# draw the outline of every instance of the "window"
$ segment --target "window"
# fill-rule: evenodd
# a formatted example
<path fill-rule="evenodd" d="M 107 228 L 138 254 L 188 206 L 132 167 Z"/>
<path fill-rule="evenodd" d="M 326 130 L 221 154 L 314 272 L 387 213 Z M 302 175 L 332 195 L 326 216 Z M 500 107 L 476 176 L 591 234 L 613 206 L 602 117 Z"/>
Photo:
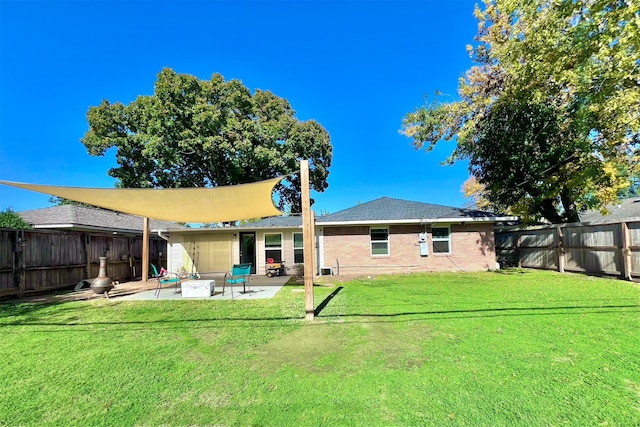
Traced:
<path fill-rule="evenodd" d="M 389 255 L 389 242 L 388 237 L 389 235 L 388 228 L 370 228 L 371 248 L 371 255 Z"/>
<path fill-rule="evenodd" d="M 293 237 L 294 259 L 294 263 L 297 264 L 304 263 L 304 258 L 303 247 L 304 249 L 303 240 L 303 233 L 293 233 Z"/>
<path fill-rule="evenodd" d="M 432 227 L 433 253 L 450 253 L 450 231 L 449 227 Z"/>
<path fill-rule="evenodd" d="M 282 262 L 282 238 L 281 234 L 265 234 L 265 259 L 273 258 L 274 262 Z"/>

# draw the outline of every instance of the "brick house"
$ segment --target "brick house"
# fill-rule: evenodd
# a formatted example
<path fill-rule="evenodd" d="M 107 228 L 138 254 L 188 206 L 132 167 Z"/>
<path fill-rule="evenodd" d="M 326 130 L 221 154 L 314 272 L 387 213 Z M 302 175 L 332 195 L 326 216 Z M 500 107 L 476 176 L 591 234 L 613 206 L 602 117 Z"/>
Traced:
<path fill-rule="evenodd" d="M 498 221 L 511 221 L 517 218 L 497 215 L 493 213 L 383 197 L 336 213 L 316 218 L 316 259 L 317 273 L 338 275 L 428 271 L 477 271 L 495 268 L 494 224 Z M 228 271 L 234 263 L 252 262 L 254 274 L 265 274 L 265 263 L 268 258 L 283 261 L 290 271 L 303 261 L 302 221 L 299 215 L 269 218 L 233 227 L 170 231 L 169 265 L 173 269 L 185 268 L 206 272 Z"/>
<path fill-rule="evenodd" d="M 494 238 L 494 225 L 496 221 L 514 220 L 510 217 L 498 216 L 492 213 L 396 199 L 384 197 L 336 213 L 318 218 L 316 222 L 319 245 L 319 265 L 335 274 L 365 274 L 425 271 L 475 271 L 493 269 L 496 265 Z"/>

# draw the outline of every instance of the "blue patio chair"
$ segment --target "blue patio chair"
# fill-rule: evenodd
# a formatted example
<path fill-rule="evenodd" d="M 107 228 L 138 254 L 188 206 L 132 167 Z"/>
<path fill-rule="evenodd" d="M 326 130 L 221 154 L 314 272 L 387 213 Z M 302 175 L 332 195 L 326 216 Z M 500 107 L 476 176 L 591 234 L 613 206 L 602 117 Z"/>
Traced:
<path fill-rule="evenodd" d="M 241 264 L 234 264 L 231 273 L 225 273 L 222 294 L 224 295 L 226 285 L 229 284 L 231 291 L 231 295 L 233 300 L 233 285 L 242 283 L 243 287 L 243 292 L 241 293 L 246 293 L 249 286 L 249 279 L 251 272 L 251 263 L 245 263 Z"/>
<path fill-rule="evenodd" d="M 155 293 L 156 298 L 159 298 L 160 291 L 163 285 L 170 284 L 175 284 L 175 293 L 179 293 L 179 288 L 181 285 L 181 279 L 177 273 L 163 271 L 163 275 L 159 273 L 155 265 L 151 264 L 151 266 L 158 281 Z"/>

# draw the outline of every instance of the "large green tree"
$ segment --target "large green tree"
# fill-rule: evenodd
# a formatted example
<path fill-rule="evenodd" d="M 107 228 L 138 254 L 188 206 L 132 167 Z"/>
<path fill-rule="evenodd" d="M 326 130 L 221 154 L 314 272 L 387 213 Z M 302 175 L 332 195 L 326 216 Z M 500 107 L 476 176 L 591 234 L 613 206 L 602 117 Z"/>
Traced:
<path fill-rule="evenodd" d="M 247 183 L 292 174 L 277 187 L 277 198 L 280 207 L 300 213 L 300 184 L 298 171 L 300 159 L 308 159 L 310 166 L 310 185 L 315 190 L 322 193 L 328 186 L 327 179 L 332 158 L 332 148 L 328 132 L 314 120 L 300 121 L 286 99 L 278 97 L 269 91 L 257 90 L 252 94 L 239 80 L 226 81 L 221 74 L 215 74 L 207 81 L 166 68 L 158 74 L 153 95 L 139 97 L 128 105 L 103 100 L 102 104 L 90 108 L 87 115 L 89 128 L 82 141 L 91 155 L 104 155 L 110 148 L 115 148 L 118 166 L 108 171 L 109 175 L 117 179 L 119 187 L 136 188 L 162 188 L 220 186 Z"/>
<path fill-rule="evenodd" d="M 468 48 L 475 64 L 459 82 L 459 100 L 441 102 L 438 98 L 404 117 L 402 132 L 412 138 L 415 148 L 429 150 L 441 140 L 455 140 L 457 145 L 449 161 L 469 160 L 471 173 L 483 188 L 483 194 L 493 207 L 521 215 L 531 221 L 545 219 L 554 223 L 579 220 L 579 211 L 589 208 L 603 207 L 612 202 L 638 172 L 640 155 L 640 13 L 638 0 L 484 0 L 484 8 L 476 7 L 479 28 L 476 43 Z"/>
<path fill-rule="evenodd" d="M 0 212 L 0 228 L 23 229 L 33 229 L 32 225 L 24 220 L 18 213 L 14 211 L 10 208 L 6 208 L 4 211 Z"/>

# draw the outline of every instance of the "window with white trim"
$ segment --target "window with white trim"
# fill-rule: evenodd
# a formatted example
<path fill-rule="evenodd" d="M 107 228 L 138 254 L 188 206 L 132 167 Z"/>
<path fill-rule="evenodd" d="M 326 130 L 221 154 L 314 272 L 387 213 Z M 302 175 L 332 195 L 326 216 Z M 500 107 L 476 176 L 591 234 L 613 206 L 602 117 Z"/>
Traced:
<path fill-rule="evenodd" d="M 389 255 L 389 232 L 388 228 L 370 228 L 371 250 L 371 255 Z"/>
<path fill-rule="evenodd" d="M 267 261 L 270 257 L 276 262 L 282 262 L 282 235 L 278 233 L 279 234 L 273 234 L 265 233 L 264 237 L 265 241 L 265 258 Z"/>
<path fill-rule="evenodd" d="M 303 233 L 293 233 L 293 241 L 294 263 L 297 264 L 304 263 L 304 254 L 303 250 L 304 246 L 303 241 Z"/>
<path fill-rule="evenodd" d="M 447 254 L 451 252 L 450 241 L 450 227 L 432 227 L 433 254 L 437 254 L 438 253 Z"/>

